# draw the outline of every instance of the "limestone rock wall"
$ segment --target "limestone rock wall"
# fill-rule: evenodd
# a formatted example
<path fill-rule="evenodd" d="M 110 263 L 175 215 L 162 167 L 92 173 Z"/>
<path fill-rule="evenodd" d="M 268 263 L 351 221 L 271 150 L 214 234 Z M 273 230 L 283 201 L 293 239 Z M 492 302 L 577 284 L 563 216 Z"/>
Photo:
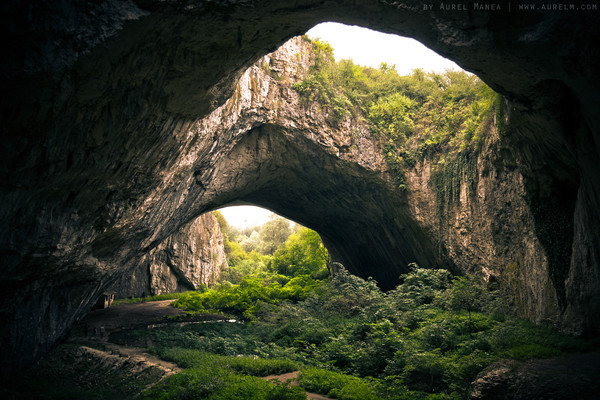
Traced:
<path fill-rule="evenodd" d="M 535 220 L 528 201 L 523 175 L 514 159 L 504 156 L 507 144 L 499 136 L 496 126 L 492 124 L 480 153 L 474 158 L 452 166 L 453 175 L 448 177 L 450 182 L 439 183 L 435 175 L 440 168 L 427 160 L 418 162 L 407 174 L 410 207 L 413 214 L 440 243 L 440 251 L 445 251 L 463 273 L 480 275 L 485 279 L 498 282 L 505 298 L 517 314 L 532 321 L 559 326 L 561 311 L 550 274 L 547 254 L 535 231 Z M 475 170 L 469 175 L 465 170 L 470 167 Z"/>
<path fill-rule="evenodd" d="M 137 267 L 130 273 L 124 274 L 121 279 L 111 286 L 108 291 L 115 292 L 117 298 L 136 297 L 178 292 L 198 289 L 202 286 L 210 286 L 215 283 L 222 271 L 228 267 L 224 246 L 224 238 L 216 218 L 210 213 L 205 213 L 190 223 L 186 224 L 176 233 L 170 236 L 142 259 Z"/>
<path fill-rule="evenodd" d="M 360 123 L 349 137 L 324 127 L 317 110 L 293 111 L 293 92 L 249 73 L 238 86 L 243 72 L 259 58 L 319 22 L 333 20 L 413 37 L 474 73 L 511 100 L 513 117 L 521 128 L 507 145 L 518 164 L 537 237 L 545 249 L 562 325 L 597 334 L 600 309 L 600 133 L 599 26 L 595 12 L 509 12 L 506 0 L 499 11 L 445 11 L 437 0 L 427 9 L 416 1 L 274 1 L 268 0 L 190 1 L 133 0 L 66 1 L 16 0 L 3 3 L 1 30 L 5 45 L 0 71 L 1 106 L 0 187 L 0 354 L 3 372 L 32 362 L 50 349 L 120 275 L 134 270 L 142 258 L 198 215 L 233 201 L 255 202 L 319 230 L 339 260 L 355 260 L 351 270 L 392 285 L 407 259 L 424 265 L 449 263 L 436 235 L 411 212 L 408 196 L 385 189 L 389 177 Z M 447 255 L 457 254 L 458 236 L 449 245 Z M 540 290 L 539 286 L 524 286 L 524 290 Z"/>

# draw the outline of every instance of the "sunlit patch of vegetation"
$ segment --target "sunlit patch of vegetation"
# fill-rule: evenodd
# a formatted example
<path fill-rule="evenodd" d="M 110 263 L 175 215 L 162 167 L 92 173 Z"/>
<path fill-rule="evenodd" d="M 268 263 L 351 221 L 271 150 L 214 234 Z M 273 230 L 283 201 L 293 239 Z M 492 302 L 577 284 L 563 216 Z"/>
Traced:
<path fill-rule="evenodd" d="M 485 136 L 496 118 L 499 129 L 504 130 L 504 112 L 502 98 L 475 76 L 462 71 L 447 71 L 441 74 L 427 73 L 417 68 L 409 76 L 400 76 L 394 67 L 383 63 L 378 69 L 356 65 L 350 60 L 335 61 L 331 45 L 318 41 L 313 41 L 313 63 L 308 74 L 304 80 L 292 86 L 299 93 L 305 106 L 318 104 L 325 114 L 330 124 L 337 125 L 345 119 L 352 118 L 365 119 L 370 126 L 371 134 L 379 140 L 384 155 L 400 189 L 407 189 L 404 175 L 406 168 L 412 168 L 418 160 L 430 159 L 434 165 L 438 163 L 445 164 L 478 152 Z"/>
<path fill-rule="evenodd" d="M 306 299 L 328 275 L 329 256 L 319 236 L 315 231 L 302 227 L 296 227 L 293 233 L 288 221 L 280 217 L 274 217 L 263 226 L 253 231 L 250 236 L 260 230 L 259 238 L 254 247 L 271 249 L 265 255 L 253 250 L 248 254 L 239 243 L 229 238 L 234 236 L 240 241 L 240 236 L 248 237 L 228 225 L 218 211 L 216 215 L 225 236 L 225 241 L 230 267 L 223 272 L 219 282 L 210 290 L 189 292 L 178 296 L 178 300 L 173 305 L 195 313 L 222 313 L 246 320 L 253 320 L 266 307 L 284 302 L 298 302 Z"/>

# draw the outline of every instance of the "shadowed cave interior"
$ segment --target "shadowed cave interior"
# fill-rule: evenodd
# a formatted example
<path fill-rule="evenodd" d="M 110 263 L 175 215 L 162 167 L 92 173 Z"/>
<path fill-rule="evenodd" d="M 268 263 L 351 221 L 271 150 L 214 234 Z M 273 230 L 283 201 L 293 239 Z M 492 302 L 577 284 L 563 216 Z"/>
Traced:
<path fill-rule="evenodd" d="M 592 15 L 533 13 L 517 16 L 480 12 L 466 17 L 379 2 L 352 6 L 343 1 L 290 6 L 282 2 L 229 2 L 223 5 L 196 4 L 190 7 L 147 0 L 123 4 L 108 1 L 97 4 L 39 4 L 39 14 L 28 16 L 24 1 L 9 5 L 6 14 L 15 23 L 2 28 L 13 45 L 2 66 L 2 89 L 15 97 L 2 99 L 2 221 L 6 221 L 0 239 L 2 260 L 1 330 L 3 369 L 26 366 L 50 350 L 118 276 L 133 270 L 143 255 L 200 214 L 239 200 L 268 208 L 318 231 L 334 257 L 360 276 L 371 276 L 390 288 L 409 262 L 448 266 L 467 273 L 466 265 L 476 259 L 499 274 L 509 265 L 517 280 L 508 290 L 521 301 L 518 313 L 532 320 L 549 318 L 567 331 L 596 335 L 600 261 L 598 153 L 598 87 L 594 76 L 600 58 L 595 50 L 599 32 Z M 243 73 L 259 57 L 318 22 L 332 19 L 414 37 L 476 74 L 508 99 L 513 135 L 491 146 L 479 165 L 494 165 L 484 198 L 469 205 L 472 220 L 481 224 L 483 233 L 466 244 L 414 211 L 431 202 L 426 193 L 412 198 L 394 189 L 381 156 L 362 160 L 368 140 L 349 152 L 346 138 L 314 127 L 324 125 L 317 115 L 300 116 L 284 106 L 276 116 L 268 112 L 276 96 L 289 105 L 290 93 L 271 91 L 273 84 L 255 87 L 258 72 Z M 524 201 L 522 207 L 500 202 L 512 195 Z M 493 238 L 492 246 L 472 245 L 482 238 Z M 426 168 L 412 176 L 416 187 Z M 52 27 L 43 23 L 49 15 L 56 19 Z M 522 186 L 499 185 L 505 178 Z M 246 79 L 237 92 L 238 78 Z"/>

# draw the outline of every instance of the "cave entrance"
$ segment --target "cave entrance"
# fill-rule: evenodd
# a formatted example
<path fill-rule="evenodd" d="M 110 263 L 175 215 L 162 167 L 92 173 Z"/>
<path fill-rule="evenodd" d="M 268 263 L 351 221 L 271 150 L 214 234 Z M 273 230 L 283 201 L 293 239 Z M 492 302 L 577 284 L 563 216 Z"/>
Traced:
<path fill-rule="evenodd" d="M 224 238 L 224 245 L 228 258 L 228 268 L 223 270 L 217 280 L 222 284 L 239 284 L 245 279 L 274 279 L 283 285 L 293 278 L 302 278 L 312 280 L 322 280 L 331 275 L 331 262 L 328 252 L 320 236 L 317 232 L 260 207 L 252 206 L 232 206 L 212 212 L 219 222 Z"/>
<path fill-rule="evenodd" d="M 318 232 L 330 253 L 332 260 L 342 263 L 350 272 L 364 278 L 372 277 L 385 289 L 394 288 L 400 274 L 408 272 L 408 263 L 415 262 L 420 265 L 452 267 L 430 235 L 423 229 L 411 214 L 405 193 L 390 186 L 389 164 L 379 147 L 386 147 L 372 140 L 367 124 L 331 123 L 318 116 L 323 113 L 319 105 L 308 106 L 300 104 L 289 80 L 294 79 L 295 64 L 307 69 L 310 49 L 297 37 L 286 44 L 280 50 L 263 58 L 242 77 L 233 97 L 217 112 L 232 113 L 252 119 L 246 131 L 239 119 L 231 129 L 215 128 L 216 147 L 222 146 L 226 149 L 211 171 L 200 171 L 197 178 L 206 192 L 214 193 L 206 202 L 211 210 L 231 203 L 254 204 L 276 212 Z M 413 68 L 421 67 L 423 71 L 444 71 L 450 68 L 459 69 L 456 65 L 432 52 L 414 40 L 334 23 L 317 25 L 307 35 L 326 41 L 333 40 L 334 53 L 350 43 L 359 53 L 344 53 L 340 58 L 353 57 L 363 63 L 358 42 L 366 43 L 371 52 L 370 68 L 379 68 L 396 48 L 405 48 L 397 52 L 401 56 L 382 66 L 382 70 L 401 69 L 399 75 L 408 74 Z M 372 52 L 376 46 L 380 52 Z"/>
<path fill-rule="evenodd" d="M 375 201 L 361 201 L 342 189 L 359 181 L 365 171 L 344 176 L 328 172 L 327 185 L 309 185 L 306 205 L 319 205 L 319 210 L 297 211 L 286 193 L 277 196 L 242 186 L 222 195 L 202 174 L 214 169 L 211 151 L 218 136 L 206 136 L 207 145 L 194 155 L 207 156 L 187 170 L 189 158 L 177 156 L 204 139 L 184 144 L 190 123 L 184 119 L 206 114 L 233 92 L 233 85 L 221 85 L 259 55 L 316 22 L 331 17 L 413 35 L 475 71 L 524 108 L 537 111 L 532 116 L 542 122 L 555 94 L 544 89 L 549 80 L 564 84 L 585 107 L 573 116 L 589 133 L 563 136 L 576 137 L 575 158 L 586 177 L 596 176 L 597 151 L 587 155 L 595 121 L 597 80 L 591 79 L 595 59 L 585 49 L 592 48 L 597 35 L 587 33 L 595 15 L 588 14 L 584 23 L 573 23 L 579 14 L 533 13 L 505 20 L 505 13 L 465 13 L 466 20 L 454 13 L 424 12 L 390 2 L 361 2 L 350 7 L 338 2 L 310 2 L 304 7 L 282 7 L 282 2 L 268 2 L 268 7 L 246 7 L 246 2 L 235 2 L 225 7 L 190 7 L 175 13 L 169 1 L 153 6 L 154 16 L 130 23 L 121 31 L 121 19 L 113 20 L 115 37 L 99 46 L 99 40 L 81 40 L 63 20 L 81 11 L 71 12 L 71 5 L 48 8 L 49 15 L 63 16 L 50 28 L 38 22 L 39 34 L 25 35 L 26 45 L 11 47 L 7 78 L 30 59 L 41 73 L 24 88 L 34 88 L 13 99 L 6 115 L 22 116 L 7 126 L 6 171 L 11 180 L 5 209 L 7 224 L 16 230 L 3 236 L 3 254 L 8 254 L 2 337 L 8 349 L 8 366 L 28 363 L 50 348 L 127 261 L 136 259 L 147 249 L 171 235 L 178 226 L 204 212 L 239 199 L 284 210 L 286 215 L 302 214 L 298 220 L 317 229 L 336 249 L 341 259 L 356 260 L 355 271 L 394 280 L 402 262 L 430 252 L 432 243 L 418 241 L 427 236 L 417 225 L 388 210 L 390 203 L 372 186 L 363 184 L 360 190 Z M 579 209 L 588 221 L 576 222 L 584 244 L 577 256 L 598 248 L 594 225 L 598 221 L 593 201 L 581 201 Z M 587 288 L 573 303 L 573 315 L 584 312 L 598 294 Z M 530 125 L 561 149 L 563 131 L 547 129 L 532 119 Z M 597 198 L 597 185 L 591 177 L 582 186 L 578 199 Z M 65 68 L 65 85 L 40 85 L 41 80 Z M 98 17 L 77 19 L 79 23 L 106 31 L 102 12 Z M 65 56 L 46 57 L 45 42 L 66 50 Z M 10 9 L 17 21 L 26 21 L 24 6 Z M 539 151 L 540 164 L 553 166 L 553 156 Z M 64 246 L 59 220 L 73 245 Z M 585 267 L 571 281 L 584 283 Z M 573 49 L 557 63 L 557 50 Z M 19 24 L 8 37 L 21 39 Z M 64 60 L 77 60 L 82 54 L 88 57 L 75 65 Z M 11 86 L 18 88 L 22 81 L 20 73 Z M 303 176 L 320 178 L 320 174 L 310 171 Z M 535 144 L 535 134 L 523 140 Z M 30 332 L 26 338 L 13 332 Z M 37 13 L 37 22 L 48 14 Z M 139 112 L 147 104 L 150 112 Z M 564 41 L 577 36 L 578 42 Z"/>
<path fill-rule="evenodd" d="M 441 56 L 418 41 L 407 37 L 375 31 L 364 27 L 333 22 L 326 22 L 316 25 L 305 33 L 310 38 L 322 41 L 329 44 L 333 47 L 336 60 L 351 59 L 355 64 L 374 68 L 378 68 L 383 64 L 395 68 L 400 75 L 410 75 L 414 69 L 421 69 L 428 72 L 443 72 L 447 70 L 463 71 L 455 62 Z"/>
<path fill-rule="evenodd" d="M 225 207 L 218 210 L 214 213 L 219 221 L 222 232 L 226 237 L 229 242 L 236 243 L 247 254 L 254 252 L 264 255 L 273 255 L 276 250 L 293 234 L 297 232 L 303 227 L 295 222 L 266 209 L 260 207 L 249 205 L 238 205 Z M 229 251 L 231 255 L 232 250 L 230 247 Z"/>

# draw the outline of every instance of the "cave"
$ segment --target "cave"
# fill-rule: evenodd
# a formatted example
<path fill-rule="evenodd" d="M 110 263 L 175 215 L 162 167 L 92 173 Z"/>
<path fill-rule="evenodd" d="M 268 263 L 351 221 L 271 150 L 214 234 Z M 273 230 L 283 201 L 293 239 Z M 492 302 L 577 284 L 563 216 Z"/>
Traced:
<path fill-rule="evenodd" d="M 488 261 L 493 265 L 515 264 L 527 285 L 514 288 L 515 296 L 526 296 L 520 313 L 534 320 L 540 312 L 566 331 L 597 336 L 600 305 L 600 151 L 599 84 L 595 76 L 600 63 L 597 11 L 556 12 L 537 10 L 518 11 L 515 4 L 503 0 L 495 10 L 445 10 L 437 0 L 426 10 L 420 2 L 286 1 L 83 1 L 69 2 L 15 1 L 2 5 L 2 31 L 7 45 L 1 67 L 2 109 L 0 257 L 2 261 L 0 328 L 3 373 L 29 364 L 50 350 L 89 309 L 110 283 L 134 268 L 141 257 L 186 223 L 203 213 L 238 200 L 263 206 L 319 231 L 333 254 L 353 272 L 392 284 L 409 260 L 426 265 L 461 261 L 415 217 L 406 196 L 391 187 L 381 159 L 361 159 L 358 151 L 348 151 L 347 139 L 309 125 L 321 126 L 318 117 L 308 118 L 302 126 L 255 106 L 259 100 L 235 90 L 241 78 L 251 87 L 255 82 L 244 72 L 259 58 L 322 21 L 359 25 L 416 39 L 475 74 L 507 99 L 516 134 L 497 152 L 499 161 L 513 160 L 522 181 L 531 215 L 528 223 L 542 249 L 561 249 L 547 257 L 547 270 L 531 270 L 536 261 L 516 257 L 514 264 L 500 257 Z M 226 117 L 242 107 L 247 111 L 242 118 Z M 506 210 L 492 201 L 489 207 L 499 213 Z M 225 121 L 229 129 L 209 126 Z M 258 88 L 253 93 L 269 94 L 268 88 Z M 554 221 L 565 221 L 556 233 Z M 542 275 L 544 285 L 532 285 Z"/>

